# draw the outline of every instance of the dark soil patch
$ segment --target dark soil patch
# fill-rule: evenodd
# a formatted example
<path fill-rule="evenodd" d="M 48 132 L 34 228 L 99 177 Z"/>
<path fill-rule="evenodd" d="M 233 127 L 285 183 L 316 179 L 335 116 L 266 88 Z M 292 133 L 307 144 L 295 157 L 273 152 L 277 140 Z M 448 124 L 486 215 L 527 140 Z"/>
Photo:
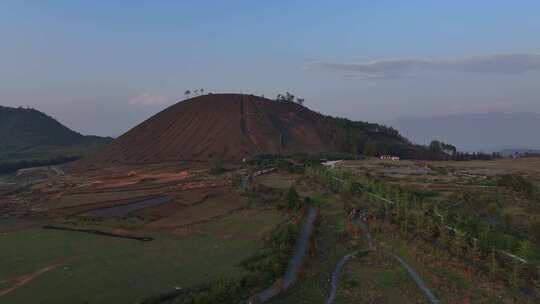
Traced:
<path fill-rule="evenodd" d="M 166 197 L 156 197 L 137 201 L 128 204 L 110 207 L 106 208 L 102 208 L 90 211 L 83 214 L 83 216 L 100 217 L 119 217 L 128 215 L 128 214 L 145 208 L 157 206 L 170 202 L 170 198 Z"/>
<path fill-rule="evenodd" d="M 93 229 L 82 229 L 74 228 L 62 227 L 50 225 L 47 225 L 42 227 L 44 229 L 52 229 L 56 230 L 69 231 L 86 233 L 98 235 L 103 236 L 119 238 L 131 239 L 141 241 L 151 241 L 155 239 L 152 237 L 133 236 L 129 235 L 124 235 L 107 232 L 97 230 Z"/>

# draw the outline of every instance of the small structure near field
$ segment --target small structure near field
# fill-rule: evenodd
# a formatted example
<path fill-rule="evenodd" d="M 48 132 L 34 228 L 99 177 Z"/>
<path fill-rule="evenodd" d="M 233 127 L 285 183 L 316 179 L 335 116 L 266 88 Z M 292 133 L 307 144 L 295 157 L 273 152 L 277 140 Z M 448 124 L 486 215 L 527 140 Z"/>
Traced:
<path fill-rule="evenodd" d="M 381 155 L 380 158 L 381 160 L 385 160 L 398 161 L 400 160 L 400 157 L 396 156 L 388 155 Z"/>

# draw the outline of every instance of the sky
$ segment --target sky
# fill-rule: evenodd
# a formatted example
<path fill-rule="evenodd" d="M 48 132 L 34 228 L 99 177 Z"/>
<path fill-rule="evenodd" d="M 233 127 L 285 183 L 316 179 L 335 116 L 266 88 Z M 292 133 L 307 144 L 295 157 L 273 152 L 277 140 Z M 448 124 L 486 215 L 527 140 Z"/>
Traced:
<path fill-rule="evenodd" d="M 540 1 L 455 0 L 451 1 L 320 1 L 316 0 L 252 1 L 145 1 L 1 0 L 0 5 L 0 105 L 34 107 L 49 114 L 68 126 L 85 134 L 118 136 L 159 111 L 183 99 L 185 90 L 203 88 L 208 92 L 242 92 L 273 97 L 286 91 L 305 98 L 307 107 L 326 114 L 373 122 L 384 122 L 406 116 L 431 116 L 462 113 L 507 112 L 540 113 Z"/>

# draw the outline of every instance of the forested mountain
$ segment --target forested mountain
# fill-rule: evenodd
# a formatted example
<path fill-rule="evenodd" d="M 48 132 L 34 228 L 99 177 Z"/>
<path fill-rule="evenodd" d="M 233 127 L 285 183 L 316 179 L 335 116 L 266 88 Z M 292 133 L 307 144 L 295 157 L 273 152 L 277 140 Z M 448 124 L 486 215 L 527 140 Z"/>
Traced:
<path fill-rule="evenodd" d="M 66 127 L 53 118 L 40 111 L 29 108 L 15 108 L 0 106 L 0 147 L 26 147 L 49 146 L 69 146 L 109 141 L 111 139 L 94 136 L 85 136 Z"/>

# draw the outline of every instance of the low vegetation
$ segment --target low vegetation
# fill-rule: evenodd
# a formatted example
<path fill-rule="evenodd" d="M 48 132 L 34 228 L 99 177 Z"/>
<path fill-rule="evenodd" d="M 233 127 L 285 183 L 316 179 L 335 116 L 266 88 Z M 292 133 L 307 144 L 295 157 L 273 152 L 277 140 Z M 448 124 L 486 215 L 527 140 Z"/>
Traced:
<path fill-rule="evenodd" d="M 168 303 L 181 304 L 185 304 L 238 303 L 248 298 L 264 287 L 270 286 L 284 273 L 287 266 L 296 240 L 299 234 L 299 228 L 298 224 L 289 223 L 278 227 L 271 232 L 265 239 L 261 247 L 257 250 L 255 254 L 239 263 L 239 266 L 244 270 L 244 274 L 237 278 L 228 278 L 222 277 L 214 281 L 190 288 L 147 299 L 141 303 L 148 304 L 164 304 Z"/>
<path fill-rule="evenodd" d="M 367 175 L 353 175 L 347 172 L 332 171 L 324 168 L 313 168 L 306 172 L 313 178 L 346 198 L 352 192 L 361 196 L 363 201 L 368 203 L 366 211 L 370 217 L 377 220 L 376 226 L 383 228 L 386 222 L 396 227 L 403 238 L 418 238 L 453 257 L 475 267 L 492 276 L 493 280 L 500 280 L 516 290 L 523 288 L 538 289 L 539 246 L 531 228 L 537 223 L 519 227 L 519 223 L 512 223 L 512 214 L 507 213 L 497 217 L 497 210 L 481 208 L 482 202 L 496 202 L 498 196 L 504 196 L 504 192 L 471 193 L 461 192 L 458 197 L 450 197 L 448 201 L 434 198 L 419 191 Z M 498 179 L 501 187 L 509 188 L 514 194 L 521 194 L 528 199 L 532 193 L 531 184 L 522 178 L 513 176 L 503 176 Z"/>
<path fill-rule="evenodd" d="M 35 227 L 2 235 L 0 242 L 5 250 L 0 253 L 0 291 L 15 286 L 16 279 L 57 263 L 67 262 L 2 298 L 9 302 L 31 302 L 35 297 L 54 302 L 71 301 L 149 303 L 240 303 L 268 287 L 278 286 L 288 264 L 299 233 L 302 213 L 306 206 L 318 206 L 320 215 L 309 255 L 296 284 L 268 303 L 324 303 L 330 287 L 329 278 L 341 258 L 354 252 L 359 253 L 344 266 L 337 290 L 336 303 L 396 302 L 402 296 L 404 303 L 425 302 L 425 297 L 410 278 L 388 253 L 394 253 L 411 265 L 442 302 L 492 302 L 525 303 L 534 300 L 539 288 L 540 211 L 538 203 L 538 181 L 533 173 L 501 169 L 495 165 L 489 170 L 481 166 L 485 162 L 395 162 L 354 158 L 326 167 L 319 164 L 325 160 L 334 159 L 330 154 L 317 158 L 304 154 L 289 156 L 261 155 L 233 168 L 216 162 L 214 167 L 227 170 L 200 170 L 182 174 L 186 178 L 160 184 L 154 179 L 144 178 L 134 184 L 128 184 L 138 176 L 153 176 L 140 172 L 110 178 L 109 182 L 120 188 L 108 188 L 97 182 L 98 192 L 88 191 L 94 184 L 86 178 L 81 189 L 78 182 L 70 181 L 65 185 L 72 191 L 59 200 L 70 198 L 65 203 L 80 203 L 84 197 L 95 199 L 84 204 L 93 204 L 120 198 L 126 193 L 137 196 L 166 191 L 178 206 L 164 204 L 161 210 L 147 210 L 132 216 L 95 219 L 69 215 L 56 219 L 56 223 L 78 231 L 49 231 Z M 88 292 L 77 293 L 76 282 L 89 272 L 98 273 L 101 279 L 88 282 Z M 153 237 L 149 242 L 110 237 L 117 235 Z M 196 213 L 183 223 L 170 214 L 189 214 L 196 209 Z M 370 251 L 365 231 L 370 231 L 377 251 Z M 172 224 L 153 231 L 148 228 L 160 220 Z M 59 301 L 53 286 L 69 288 Z M 107 232 L 109 237 L 80 233 L 82 230 Z M 233 183 L 213 188 L 213 181 L 230 179 Z M 244 203 L 218 210 L 211 206 L 224 206 L 232 201 Z M 188 189 L 204 180 L 208 188 Z M 45 249 L 39 252 L 28 249 L 31 243 Z M 265 172 L 250 179 L 244 177 L 254 172 Z M 181 192 L 169 189 L 180 182 Z M 102 291 L 105 286 L 115 286 L 113 291 Z M 133 289 L 133 285 L 146 287 Z"/>

